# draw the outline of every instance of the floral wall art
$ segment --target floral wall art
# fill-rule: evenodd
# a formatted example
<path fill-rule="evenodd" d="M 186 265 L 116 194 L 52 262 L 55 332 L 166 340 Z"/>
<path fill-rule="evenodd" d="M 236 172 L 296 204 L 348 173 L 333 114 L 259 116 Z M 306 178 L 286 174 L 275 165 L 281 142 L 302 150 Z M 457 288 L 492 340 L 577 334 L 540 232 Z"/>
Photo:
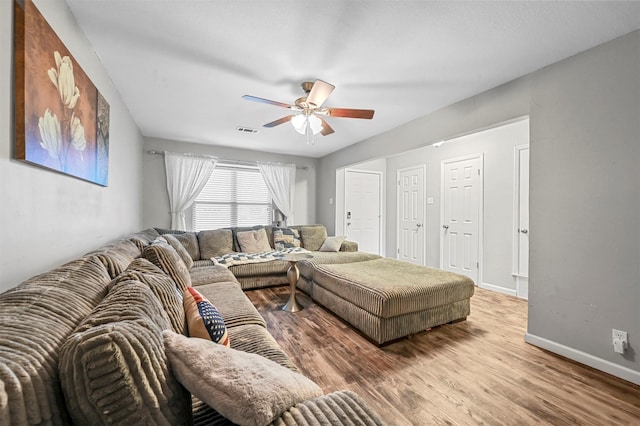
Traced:
<path fill-rule="evenodd" d="M 41 14 L 31 0 L 19 1 L 14 2 L 15 41 L 16 148 L 15 153 L 16 159 L 105 186 L 108 182 L 109 132 L 109 105 Z"/>

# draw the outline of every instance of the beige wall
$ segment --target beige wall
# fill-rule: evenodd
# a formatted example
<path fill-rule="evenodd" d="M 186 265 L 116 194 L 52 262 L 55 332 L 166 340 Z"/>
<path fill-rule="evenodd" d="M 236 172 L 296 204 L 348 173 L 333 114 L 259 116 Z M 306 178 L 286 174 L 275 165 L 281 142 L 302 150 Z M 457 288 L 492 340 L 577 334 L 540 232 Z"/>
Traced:
<path fill-rule="evenodd" d="M 126 234 L 140 229 L 142 224 L 142 136 L 88 41 L 77 25 L 65 2 L 61 0 L 35 1 L 36 5 L 64 43 L 110 104 L 110 145 L 109 184 L 106 188 L 66 176 L 30 166 L 14 160 L 13 47 L 13 1 L 3 0 L 0 4 L 0 264 L 0 292 L 11 288 L 33 275 L 59 265 Z"/>

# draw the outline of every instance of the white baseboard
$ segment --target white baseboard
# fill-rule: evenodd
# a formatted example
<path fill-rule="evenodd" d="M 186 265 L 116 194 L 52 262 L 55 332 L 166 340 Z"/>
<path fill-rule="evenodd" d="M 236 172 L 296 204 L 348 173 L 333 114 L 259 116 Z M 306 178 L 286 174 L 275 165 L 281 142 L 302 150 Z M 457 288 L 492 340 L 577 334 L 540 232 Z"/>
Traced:
<path fill-rule="evenodd" d="M 481 288 L 489 290 L 508 295 L 516 297 L 515 296 L 517 295 L 516 290 L 503 287 L 494 285 L 484 282 L 480 285 Z"/>
<path fill-rule="evenodd" d="M 615 364 L 611 362 L 549 340 L 526 332 L 525 337 L 525 342 L 565 357 L 580 363 L 628 381 L 635 384 L 640 385 L 640 371 L 636 371 L 626 367 Z"/>

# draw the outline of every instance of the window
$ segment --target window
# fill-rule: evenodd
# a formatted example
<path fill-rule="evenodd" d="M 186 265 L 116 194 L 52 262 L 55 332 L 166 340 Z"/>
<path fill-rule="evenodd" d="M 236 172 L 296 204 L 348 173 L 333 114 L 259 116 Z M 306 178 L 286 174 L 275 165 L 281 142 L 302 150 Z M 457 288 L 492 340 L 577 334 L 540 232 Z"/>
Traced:
<path fill-rule="evenodd" d="M 231 165 L 218 163 L 211 177 L 193 204 L 193 225 L 194 231 L 234 226 L 269 225 L 272 221 L 272 199 L 261 173 L 257 168 Z"/>

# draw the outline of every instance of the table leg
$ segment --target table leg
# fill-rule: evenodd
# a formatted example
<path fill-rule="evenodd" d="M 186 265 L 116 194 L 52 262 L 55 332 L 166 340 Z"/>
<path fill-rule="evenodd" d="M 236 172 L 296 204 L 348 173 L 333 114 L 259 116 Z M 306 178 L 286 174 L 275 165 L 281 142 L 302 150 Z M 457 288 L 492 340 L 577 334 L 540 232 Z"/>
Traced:
<path fill-rule="evenodd" d="M 290 294 L 288 302 L 283 306 L 282 310 L 289 312 L 298 312 L 304 308 L 297 302 L 296 297 L 296 285 L 299 278 L 299 271 L 296 264 L 296 261 L 290 261 L 290 266 L 287 272 L 287 276 L 290 284 Z"/>

